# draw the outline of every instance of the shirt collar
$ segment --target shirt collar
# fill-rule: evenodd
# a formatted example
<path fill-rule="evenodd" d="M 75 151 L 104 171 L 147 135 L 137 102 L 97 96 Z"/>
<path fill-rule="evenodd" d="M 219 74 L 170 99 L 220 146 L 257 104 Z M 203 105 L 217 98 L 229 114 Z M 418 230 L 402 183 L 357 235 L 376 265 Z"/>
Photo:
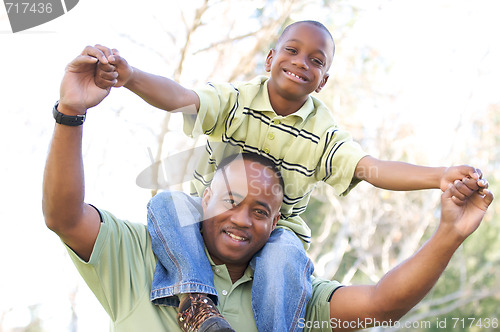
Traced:
<path fill-rule="evenodd" d="M 227 274 L 228 278 L 230 279 L 229 273 L 225 264 L 217 265 L 214 263 L 212 259 L 210 254 L 207 249 L 205 245 L 204 247 L 205 253 L 208 258 L 209 262 L 213 269 L 214 268 L 218 268 L 224 270 Z M 244 282 L 253 279 L 254 272 L 252 268 L 251 268 L 249 264 L 245 271 L 243 276 L 238 280 L 238 283 Z"/>
<path fill-rule="evenodd" d="M 260 89 L 257 94 L 251 102 L 250 107 L 252 110 L 264 112 L 264 111 L 273 112 L 276 117 L 277 115 L 272 108 L 269 97 L 268 88 L 268 84 L 269 78 L 265 76 L 259 76 L 253 80 L 256 84 L 260 84 Z M 285 117 L 300 117 L 303 121 L 308 118 L 315 108 L 312 96 L 308 96 L 308 98 L 302 107 L 297 111 Z"/>

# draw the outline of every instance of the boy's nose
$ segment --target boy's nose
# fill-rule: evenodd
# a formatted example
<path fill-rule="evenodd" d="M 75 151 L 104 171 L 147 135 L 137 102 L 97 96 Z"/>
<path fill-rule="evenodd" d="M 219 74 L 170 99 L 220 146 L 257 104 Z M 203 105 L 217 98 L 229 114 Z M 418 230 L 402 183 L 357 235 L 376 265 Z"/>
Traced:
<path fill-rule="evenodd" d="M 295 56 L 292 60 L 292 64 L 293 64 L 298 67 L 302 69 L 306 69 L 307 71 L 308 67 L 307 64 L 307 60 L 305 56 Z"/>

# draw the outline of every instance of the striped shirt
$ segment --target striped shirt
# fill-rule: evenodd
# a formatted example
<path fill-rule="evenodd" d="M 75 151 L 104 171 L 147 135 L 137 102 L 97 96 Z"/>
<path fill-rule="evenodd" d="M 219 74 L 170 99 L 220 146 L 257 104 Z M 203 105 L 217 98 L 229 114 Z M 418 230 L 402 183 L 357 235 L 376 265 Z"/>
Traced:
<path fill-rule="evenodd" d="M 184 132 L 193 137 L 203 134 L 208 136 L 206 148 L 195 172 L 191 187 L 191 194 L 201 196 L 205 188 L 209 185 L 216 167 L 223 158 L 234 153 L 251 152 L 261 154 L 275 162 L 282 174 L 285 185 L 284 199 L 281 209 L 282 216 L 278 224 L 295 232 L 308 248 L 311 240 L 311 231 L 300 215 L 306 208 L 313 190 L 318 182 L 322 181 L 332 186 L 338 195 L 345 194 L 359 182 L 353 176 L 357 164 L 366 154 L 357 143 L 353 141 L 351 135 L 337 126 L 332 114 L 322 102 L 311 96 L 298 111 L 286 116 L 277 115 L 271 107 L 267 87 L 268 77 L 262 76 L 249 81 L 236 84 L 223 83 L 219 84 L 209 83 L 196 91 L 200 99 L 200 107 L 197 115 L 184 115 Z"/>

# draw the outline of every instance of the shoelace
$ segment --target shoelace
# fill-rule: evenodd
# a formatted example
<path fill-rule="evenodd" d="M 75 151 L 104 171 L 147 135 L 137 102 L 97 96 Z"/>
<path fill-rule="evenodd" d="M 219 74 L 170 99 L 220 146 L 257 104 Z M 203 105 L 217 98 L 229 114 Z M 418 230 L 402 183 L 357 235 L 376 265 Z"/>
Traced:
<path fill-rule="evenodd" d="M 204 321 L 213 316 L 223 317 L 218 311 L 213 302 L 206 297 L 199 294 L 194 295 L 189 295 L 190 306 L 181 312 L 179 312 L 179 321 L 183 330 L 187 332 L 196 332 Z"/>

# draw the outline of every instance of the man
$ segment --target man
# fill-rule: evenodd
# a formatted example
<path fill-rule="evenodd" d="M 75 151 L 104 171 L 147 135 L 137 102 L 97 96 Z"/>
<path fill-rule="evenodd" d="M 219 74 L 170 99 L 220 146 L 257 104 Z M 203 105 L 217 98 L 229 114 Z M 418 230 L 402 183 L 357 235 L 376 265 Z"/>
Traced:
<path fill-rule="evenodd" d="M 71 257 L 80 272 L 111 318 L 113 331 L 171 331 L 178 330 L 176 308 L 154 306 L 148 298 L 156 261 L 151 249 L 151 239 L 145 226 L 119 220 L 108 212 L 94 208 L 84 202 L 84 175 L 81 149 L 84 113 L 102 101 L 109 91 L 95 86 L 94 75 L 97 61 L 107 62 L 106 58 L 85 52 L 69 64 L 63 79 L 59 104 L 54 110 L 56 124 L 44 174 L 43 209 L 47 226 L 57 234 L 67 246 Z M 203 236 L 215 279 L 215 286 L 220 296 L 218 308 L 236 331 L 256 331 L 251 308 L 252 269 L 248 265 L 251 257 L 264 246 L 278 219 L 283 192 L 278 171 L 258 161 L 245 157 L 219 166 L 210 187 L 205 191 L 202 200 L 204 219 L 202 224 Z M 493 198 L 486 181 L 466 178 L 451 185 L 442 196 L 442 213 L 439 227 L 429 241 L 412 257 L 385 275 L 376 285 L 340 287 L 339 283 L 316 279 L 313 282 L 313 296 L 308 305 L 305 322 L 349 322 L 334 327 L 335 331 L 362 328 L 365 321 L 393 322 L 401 317 L 425 296 L 438 279 L 457 248 L 479 225 Z M 215 317 L 220 314 L 214 309 L 203 314 Z M 199 330 L 214 331 L 219 329 L 205 326 Z M 181 322 L 188 317 L 187 313 L 178 317 Z M 195 324 L 189 327 L 196 332 L 200 327 Z M 219 330 L 229 331 L 230 327 L 223 327 Z M 289 290 L 290 296 L 294 296 L 293 290 Z"/>

